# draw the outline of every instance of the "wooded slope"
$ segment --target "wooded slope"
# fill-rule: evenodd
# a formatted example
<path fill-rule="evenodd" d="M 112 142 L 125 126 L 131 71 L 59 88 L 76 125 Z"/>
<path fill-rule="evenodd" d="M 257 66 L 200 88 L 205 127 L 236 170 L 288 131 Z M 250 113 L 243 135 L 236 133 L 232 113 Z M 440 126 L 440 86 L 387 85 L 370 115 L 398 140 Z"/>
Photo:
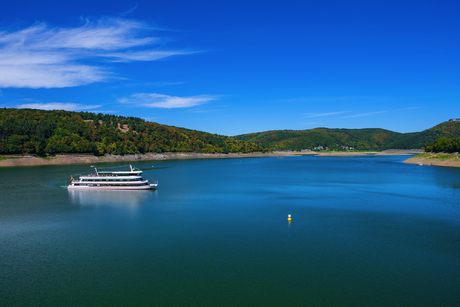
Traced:
<path fill-rule="evenodd" d="M 236 139 L 247 141 L 269 148 L 271 150 L 293 150 L 312 149 L 318 146 L 328 147 L 331 150 L 348 150 L 351 146 L 356 150 L 373 150 L 396 149 L 419 149 L 424 148 L 427 144 L 432 142 L 441 137 L 453 138 L 454 137 L 460 137 L 460 122 L 444 122 L 432 128 L 419 132 L 405 134 L 377 128 L 355 129 L 340 129 L 318 128 L 306 130 L 278 130 L 247 134 L 235 136 Z"/>
<path fill-rule="evenodd" d="M 18 109 L 2 108 L 0 112 L 0 154 L 36 154 L 40 155 L 62 153 L 92 153 L 96 155 L 102 155 L 106 153 L 119 155 L 152 152 L 201 152 L 205 153 L 252 152 L 263 152 L 267 150 L 259 145 L 225 136 L 148 122 L 140 118 L 98 114 L 86 112 L 54 111 L 49 111 L 29 109 Z"/>

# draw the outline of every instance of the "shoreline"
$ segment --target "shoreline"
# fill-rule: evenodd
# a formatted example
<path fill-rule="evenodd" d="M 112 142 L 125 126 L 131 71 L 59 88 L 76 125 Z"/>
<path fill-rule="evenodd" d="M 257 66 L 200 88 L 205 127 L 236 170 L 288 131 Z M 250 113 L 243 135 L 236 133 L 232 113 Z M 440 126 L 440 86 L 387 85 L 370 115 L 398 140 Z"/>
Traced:
<path fill-rule="evenodd" d="M 116 162 L 150 161 L 161 160 L 195 159 L 236 158 L 266 157 L 275 156 L 292 156 L 292 154 L 282 153 L 276 152 L 278 153 L 230 153 L 226 154 L 220 153 L 159 153 L 161 154 L 154 153 L 122 155 L 111 155 L 99 156 L 79 154 L 69 155 L 58 155 L 51 157 L 42 158 L 34 156 L 2 156 L 7 159 L 0 160 L 0 167 L 34 166 L 53 165 L 84 164 L 90 164 Z"/>
<path fill-rule="evenodd" d="M 416 154 L 412 151 L 390 150 L 379 152 L 331 152 L 325 153 L 309 151 L 311 152 L 278 151 L 269 153 L 227 153 L 229 154 L 217 153 L 154 153 L 123 155 L 111 155 L 99 156 L 80 154 L 65 154 L 42 158 L 34 156 L 21 156 L 17 155 L 3 156 L 7 159 L 0 160 L 0 167 L 36 166 L 53 165 L 84 164 L 90 164 L 116 162 L 143 161 L 168 160 L 189 159 L 211 159 L 234 158 L 274 157 L 299 156 L 305 155 L 320 156 L 353 156 L 376 155 L 399 155 Z"/>
<path fill-rule="evenodd" d="M 412 150 L 403 150 L 395 149 L 393 150 L 389 149 L 391 150 L 386 150 L 379 152 L 374 151 L 364 152 L 328 152 L 324 153 L 318 152 L 314 154 L 317 156 L 356 156 L 375 155 L 412 155 L 419 154 L 423 152 L 423 150 L 416 149 Z"/>
<path fill-rule="evenodd" d="M 403 161 L 403 163 L 414 164 L 422 166 L 432 166 L 455 167 L 460 167 L 460 155 L 456 154 L 434 153 L 423 153 L 423 154 L 415 156 Z"/>

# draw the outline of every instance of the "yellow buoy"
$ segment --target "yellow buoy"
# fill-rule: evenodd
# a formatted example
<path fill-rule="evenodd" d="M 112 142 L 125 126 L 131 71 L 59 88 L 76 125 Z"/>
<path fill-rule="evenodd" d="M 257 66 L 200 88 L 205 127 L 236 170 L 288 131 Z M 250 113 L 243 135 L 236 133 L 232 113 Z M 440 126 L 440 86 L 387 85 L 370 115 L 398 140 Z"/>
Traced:
<path fill-rule="evenodd" d="M 288 216 L 288 221 L 291 221 L 292 219 L 290 213 Z"/>

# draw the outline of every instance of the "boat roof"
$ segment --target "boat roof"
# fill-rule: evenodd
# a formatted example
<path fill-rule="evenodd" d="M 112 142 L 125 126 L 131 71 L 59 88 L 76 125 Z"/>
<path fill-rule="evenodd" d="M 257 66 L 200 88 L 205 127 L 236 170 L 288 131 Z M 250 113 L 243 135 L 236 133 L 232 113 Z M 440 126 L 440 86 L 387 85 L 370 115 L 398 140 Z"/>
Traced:
<path fill-rule="evenodd" d="M 126 171 L 97 171 L 98 173 L 111 174 L 123 174 L 130 173 L 128 174 L 137 173 L 142 173 L 142 171 L 141 170 L 137 171 L 134 171 L 128 170 Z"/>
<path fill-rule="evenodd" d="M 110 174 L 87 174 L 89 175 L 80 175 L 80 177 L 91 178 L 96 178 L 96 176 L 94 175 L 100 175 L 97 177 L 101 177 L 118 178 L 141 178 L 143 177 L 139 174 L 130 175 L 116 174 L 116 176 L 110 176 Z"/>

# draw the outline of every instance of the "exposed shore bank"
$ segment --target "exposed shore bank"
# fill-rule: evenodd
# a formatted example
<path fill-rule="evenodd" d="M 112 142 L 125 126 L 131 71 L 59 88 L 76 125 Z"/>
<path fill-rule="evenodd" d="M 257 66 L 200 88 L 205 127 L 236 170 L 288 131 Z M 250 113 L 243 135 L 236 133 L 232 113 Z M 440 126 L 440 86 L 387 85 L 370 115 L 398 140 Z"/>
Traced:
<path fill-rule="evenodd" d="M 42 158 L 34 156 L 3 156 L 7 159 L 0 160 L 0 167 L 28 166 L 51 165 L 82 164 L 92 164 L 110 162 L 148 161 L 153 160 L 193 159 L 229 158 L 243 158 L 258 157 L 281 156 L 290 156 L 295 155 L 292 153 L 277 152 L 275 153 L 230 153 L 226 154 L 220 153 L 154 153 L 123 155 L 107 155 L 98 157 L 93 155 L 58 155 L 51 157 Z"/>
<path fill-rule="evenodd" d="M 416 156 L 410 158 L 402 162 L 407 163 L 421 165 L 446 166 L 444 167 L 460 167 L 460 154 L 433 153 L 423 153 Z"/>
<path fill-rule="evenodd" d="M 20 155 L 2 156 L 6 159 L 0 159 L 0 167 L 30 166 L 51 165 L 82 164 L 91 164 L 111 162 L 145 161 L 156 160 L 191 159 L 234 158 L 270 157 L 306 155 L 327 156 L 345 156 L 368 155 L 397 155 L 416 154 L 412 151 L 390 150 L 391 151 L 373 152 L 329 152 L 325 153 L 317 152 L 302 152 L 284 151 L 268 153 L 230 153 L 226 154 L 220 153 L 155 153 L 124 155 L 107 155 L 99 157 L 92 155 L 79 154 L 71 155 L 57 155 L 52 157 L 42 158 L 34 156 L 18 156 Z"/>
<path fill-rule="evenodd" d="M 379 152 L 359 152 L 349 151 L 345 152 L 341 151 L 339 152 L 312 152 L 312 154 L 314 154 L 318 156 L 353 156 L 374 155 L 404 155 L 419 154 L 423 152 L 423 150 L 421 149 L 412 149 L 408 150 L 394 149 L 388 149 L 390 150 L 386 150 Z"/>

